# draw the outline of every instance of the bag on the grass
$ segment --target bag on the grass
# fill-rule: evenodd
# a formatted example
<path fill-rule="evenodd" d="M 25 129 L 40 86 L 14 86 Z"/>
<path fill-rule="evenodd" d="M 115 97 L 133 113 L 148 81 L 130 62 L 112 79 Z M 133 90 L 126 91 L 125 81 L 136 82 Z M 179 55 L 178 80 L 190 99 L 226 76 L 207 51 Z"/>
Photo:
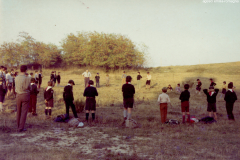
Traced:
<path fill-rule="evenodd" d="M 68 123 L 70 127 L 77 127 L 79 123 L 79 120 L 77 118 L 73 118 L 69 120 Z"/>
<path fill-rule="evenodd" d="M 126 123 L 126 127 L 130 128 L 134 128 L 138 127 L 138 125 L 137 121 L 133 120 L 134 119 L 129 119 L 128 121 L 127 119 L 125 125 Z"/>
<path fill-rule="evenodd" d="M 68 118 L 65 114 L 60 114 L 62 115 L 58 115 L 55 119 L 54 121 L 57 122 L 67 122 Z"/>
<path fill-rule="evenodd" d="M 206 123 L 204 124 L 209 123 L 210 124 L 216 122 L 216 120 L 212 117 L 206 116 L 208 117 L 205 117 L 201 119 L 200 120 L 200 121 Z"/>
<path fill-rule="evenodd" d="M 181 123 L 177 120 L 171 119 L 165 123 L 169 124 L 179 124 Z"/>

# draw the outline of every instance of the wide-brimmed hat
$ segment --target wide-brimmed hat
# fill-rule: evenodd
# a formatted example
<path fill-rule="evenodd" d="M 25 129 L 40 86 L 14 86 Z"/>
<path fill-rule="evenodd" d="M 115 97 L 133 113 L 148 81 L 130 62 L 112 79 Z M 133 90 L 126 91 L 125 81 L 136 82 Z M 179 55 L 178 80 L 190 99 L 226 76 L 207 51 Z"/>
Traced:
<path fill-rule="evenodd" d="M 70 83 L 74 85 L 75 85 L 74 81 L 73 80 L 69 80 L 68 84 L 69 83 Z"/>

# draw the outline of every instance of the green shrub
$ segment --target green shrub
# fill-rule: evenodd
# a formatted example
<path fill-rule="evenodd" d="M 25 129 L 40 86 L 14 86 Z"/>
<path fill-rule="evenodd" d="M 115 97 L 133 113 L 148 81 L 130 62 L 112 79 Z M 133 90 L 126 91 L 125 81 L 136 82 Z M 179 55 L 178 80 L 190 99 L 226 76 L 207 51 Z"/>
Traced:
<path fill-rule="evenodd" d="M 85 104 L 86 103 L 82 100 L 77 99 L 76 101 L 75 99 L 75 105 L 77 113 L 83 112 Z"/>

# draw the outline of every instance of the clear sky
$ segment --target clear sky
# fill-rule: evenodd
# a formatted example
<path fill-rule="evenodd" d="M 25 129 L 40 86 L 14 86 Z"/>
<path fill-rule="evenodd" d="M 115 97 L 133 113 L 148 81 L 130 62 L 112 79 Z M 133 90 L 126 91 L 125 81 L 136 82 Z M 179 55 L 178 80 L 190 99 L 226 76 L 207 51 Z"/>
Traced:
<path fill-rule="evenodd" d="M 219 0 L 224 2 L 214 2 L 214 0 L 0 0 L 0 43 L 14 41 L 18 38 L 19 32 L 24 31 L 28 33 L 38 41 L 49 43 L 53 43 L 60 46 L 59 42 L 63 39 L 70 33 L 76 34 L 79 31 L 94 31 L 108 33 L 113 33 L 125 35 L 137 44 L 143 43 L 147 45 L 150 59 L 148 65 L 152 67 L 175 65 L 187 65 L 229 62 L 240 61 L 240 4 L 239 0 Z"/>

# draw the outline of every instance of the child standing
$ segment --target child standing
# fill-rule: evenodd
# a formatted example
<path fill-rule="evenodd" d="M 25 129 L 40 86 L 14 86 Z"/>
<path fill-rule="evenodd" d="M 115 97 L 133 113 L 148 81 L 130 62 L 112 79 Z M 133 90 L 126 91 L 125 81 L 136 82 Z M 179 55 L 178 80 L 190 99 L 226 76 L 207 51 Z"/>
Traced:
<path fill-rule="evenodd" d="M 109 76 L 107 73 L 106 78 L 106 86 L 109 86 L 109 80 L 110 82 Z"/>
<path fill-rule="evenodd" d="M 167 111 L 168 103 L 170 103 L 170 99 L 168 95 L 166 93 L 168 89 L 165 87 L 163 87 L 162 90 L 163 93 L 159 95 L 157 102 L 160 104 L 160 108 L 161 122 L 164 123 L 166 122 L 167 116 Z"/>
<path fill-rule="evenodd" d="M 190 122 L 190 117 L 189 108 L 189 104 L 190 92 L 188 91 L 189 87 L 189 85 L 187 84 L 185 84 L 184 87 L 185 90 L 182 92 L 179 98 L 181 101 L 182 118 L 182 123 L 185 123 L 185 112 L 187 113 L 188 117 L 187 122 Z"/>
<path fill-rule="evenodd" d="M 13 78 L 10 73 L 11 72 L 7 72 L 6 70 L 7 75 L 6 73 L 6 81 L 7 91 L 8 89 L 7 93 L 7 97 L 9 97 L 12 92 L 13 86 Z"/>
<path fill-rule="evenodd" d="M 216 119 L 217 121 L 216 106 L 216 97 L 219 91 L 219 89 L 215 89 L 215 91 L 213 86 L 211 86 L 210 85 L 209 90 L 205 89 L 202 91 L 207 95 L 207 99 L 208 105 L 207 110 L 209 114 L 209 117 L 211 117 L 211 112 L 213 111 L 215 121 Z"/>
<path fill-rule="evenodd" d="M 0 76 L 0 112 L 4 111 L 3 110 L 3 104 L 6 92 L 5 88 L 3 84 L 3 80 Z"/>
<path fill-rule="evenodd" d="M 228 119 L 231 120 L 235 120 L 234 117 L 233 112 L 232 114 L 234 104 L 237 99 L 237 95 L 236 94 L 233 90 L 233 84 L 231 81 L 228 85 L 228 90 L 225 95 L 224 99 L 226 102 L 226 108 L 228 116 Z"/>
<path fill-rule="evenodd" d="M 137 79 L 137 88 L 140 89 L 141 87 L 141 81 L 142 75 L 141 77 L 140 72 L 138 72 Z"/>
<path fill-rule="evenodd" d="M 37 84 L 36 86 L 35 81 L 36 83 L 35 78 L 33 78 L 31 79 L 30 90 L 30 97 L 29 108 L 28 112 L 31 112 L 33 116 L 37 116 L 36 109 L 37 99 L 37 95 L 39 92 L 37 88 Z"/>
<path fill-rule="evenodd" d="M 131 111 L 133 107 L 134 101 L 135 88 L 134 87 L 131 83 L 132 78 L 131 76 L 127 76 L 126 79 L 126 85 L 125 83 L 122 87 L 123 97 L 124 110 L 123 113 L 124 117 L 124 121 L 123 124 L 125 124 L 125 120 L 129 120 L 131 117 Z"/>
<path fill-rule="evenodd" d="M 201 91 L 200 93 L 202 84 L 201 82 L 198 78 L 197 80 L 197 84 L 198 83 L 196 86 L 196 95 L 198 92 L 200 96 Z"/>
<path fill-rule="evenodd" d="M 210 86 L 211 86 L 215 87 L 216 83 L 214 82 L 212 78 L 210 78 Z"/>
<path fill-rule="evenodd" d="M 123 71 L 122 78 L 122 85 L 125 84 L 127 75 L 126 75 L 125 71 Z"/>
<path fill-rule="evenodd" d="M 58 74 L 56 78 L 57 80 L 57 84 L 58 82 L 57 86 L 60 86 L 60 82 L 61 78 L 60 73 L 59 71 Z M 75 85 L 75 84 L 74 83 L 74 85 Z"/>
<path fill-rule="evenodd" d="M 39 77 L 38 71 L 35 71 L 35 84 L 38 85 Z"/>
<path fill-rule="evenodd" d="M 42 74 L 42 70 L 40 70 L 40 72 L 38 76 L 39 80 L 38 85 L 39 83 L 38 88 L 40 89 L 42 82 L 43 75 Z"/>
<path fill-rule="evenodd" d="M 88 123 L 89 112 L 93 113 L 92 114 L 92 121 L 96 120 L 95 119 L 96 103 L 95 96 L 99 96 L 98 95 L 97 89 L 93 86 L 94 84 L 95 83 L 91 80 L 89 80 L 88 85 L 89 83 L 88 87 L 85 88 L 83 96 L 86 97 L 86 108 L 85 106 L 86 114 L 86 120 Z"/>
<path fill-rule="evenodd" d="M 98 72 L 96 76 L 95 75 L 96 85 L 96 89 L 98 87 L 99 89 L 99 83 L 100 77 Z"/>
<path fill-rule="evenodd" d="M 148 72 L 147 71 L 147 75 L 146 80 L 147 78 L 146 83 L 146 90 L 147 88 L 150 89 L 151 77 L 150 73 Z"/>
<path fill-rule="evenodd" d="M 222 97 L 222 96 L 226 94 L 226 81 L 224 81 L 222 87 L 222 93 L 220 97 L 221 99 Z"/>
<path fill-rule="evenodd" d="M 44 92 L 44 97 L 46 106 L 45 111 L 46 119 L 51 117 L 52 109 L 53 105 L 54 107 L 53 94 L 54 92 L 52 88 L 52 83 L 54 82 L 50 81 L 48 82 L 48 86 Z M 48 115 L 49 113 L 49 117 Z"/>
<path fill-rule="evenodd" d="M 180 84 L 177 84 L 177 87 L 175 89 L 177 93 L 181 93 L 181 91 Z"/>

